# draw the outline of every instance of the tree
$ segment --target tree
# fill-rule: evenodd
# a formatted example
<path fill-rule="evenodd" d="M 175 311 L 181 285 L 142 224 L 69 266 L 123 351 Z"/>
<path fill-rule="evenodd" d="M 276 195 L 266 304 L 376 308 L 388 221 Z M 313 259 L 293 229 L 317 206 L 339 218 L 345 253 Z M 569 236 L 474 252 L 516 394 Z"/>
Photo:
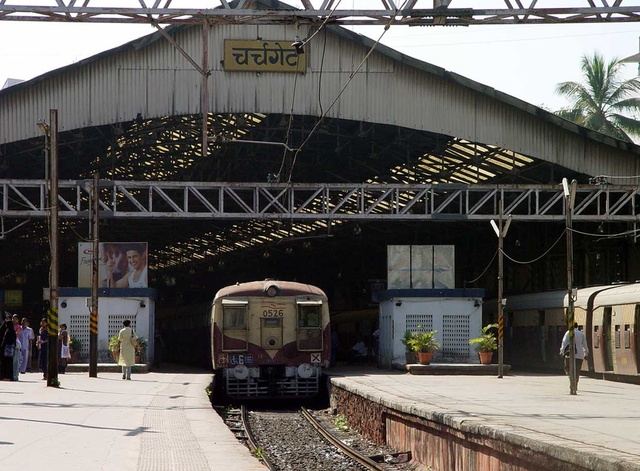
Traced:
<path fill-rule="evenodd" d="M 625 81 L 622 77 L 622 62 L 618 59 L 613 59 L 608 64 L 600 54 L 594 52 L 593 57 L 583 56 L 581 67 L 585 83 L 569 82 L 559 83 L 556 88 L 556 93 L 564 96 L 572 103 L 570 107 L 559 110 L 555 114 L 585 127 L 629 142 L 633 142 L 630 135 L 640 136 L 640 122 L 637 118 L 640 114 L 640 98 L 633 96 L 640 91 L 640 79 L 636 77 Z"/>

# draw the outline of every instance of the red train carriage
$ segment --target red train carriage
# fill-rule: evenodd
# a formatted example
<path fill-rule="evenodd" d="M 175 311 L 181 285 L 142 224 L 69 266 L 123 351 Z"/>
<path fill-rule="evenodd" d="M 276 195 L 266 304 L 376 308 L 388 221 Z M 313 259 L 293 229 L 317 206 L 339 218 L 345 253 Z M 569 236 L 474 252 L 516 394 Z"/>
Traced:
<path fill-rule="evenodd" d="M 320 391 L 322 368 L 328 366 L 330 351 L 329 307 L 326 295 L 321 289 L 307 284 L 285 281 L 265 280 L 237 284 L 223 288 L 216 294 L 211 311 L 212 360 L 217 384 L 229 398 L 241 399 L 280 398 L 289 397 L 304 398 L 316 396 Z"/>

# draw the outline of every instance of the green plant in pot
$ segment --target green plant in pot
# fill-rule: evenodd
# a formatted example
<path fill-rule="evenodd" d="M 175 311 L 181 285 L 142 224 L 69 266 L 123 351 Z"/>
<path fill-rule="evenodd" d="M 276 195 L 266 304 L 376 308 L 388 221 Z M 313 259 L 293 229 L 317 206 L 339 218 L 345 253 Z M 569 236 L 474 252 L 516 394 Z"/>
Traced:
<path fill-rule="evenodd" d="M 431 362 L 433 353 L 438 349 L 440 345 L 437 341 L 435 336 L 438 331 L 432 330 L 433 331 L 419 332 L 413 332 L 407 340 L 407 344 L 411 349 L 413 351 L 417 353 L 419 361 L 422 365 L 427 365 Z M 422 330 L 423 326 L 418 326 L 418 329 Z"/>
<path fill-rule="evenodd" d="M 469 344 L 474 345 L 479 355 L 481 364 L 491 364 L 493 353 L 498 347 L 497 339 L 492 329 L 497 329 L 499 324 L 489 324 L 482 328 L 482 336 L 475 338 L 469 340 Z"/>
<path fill-rule="evenodd" d="M 412 337 L 412 332 L 406 329 L 404 336 L 400 341 L 405 345 L 406 353 L 405 351 L 406 357 L 406 364 L 413 364 L 418 362 L 417 353 L 413 351 L 411 346 L 410 341 Z"/>
<path fill-rule="evenodd" d="M 116 362 L 118 361 L 119 353 L 119 348 L 118 336 L 116 335 L 117 336 L 112 336 L 109 341 L 108 348 L 109 351 L 111 352 L 112 356 Z"/>
<path fill-rule="evenodd" d="M 71 357 L 70 363 L 77 363 L 79 359 L 80 354 L 82 347 L 82 342 L 78 339 L 74 337 L 69 342 Z"/>

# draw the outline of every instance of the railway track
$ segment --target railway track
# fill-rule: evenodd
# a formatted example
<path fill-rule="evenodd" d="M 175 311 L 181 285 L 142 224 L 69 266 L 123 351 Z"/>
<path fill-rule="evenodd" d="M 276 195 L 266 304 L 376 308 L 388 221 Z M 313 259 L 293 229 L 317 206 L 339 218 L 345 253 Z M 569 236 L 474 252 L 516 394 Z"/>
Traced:
<path fill-rule="evenodd" d="M 337 469 L 344 470 L 364 470 L 387 471 L 398 469 L 413 469 L 405 465 L 394 465 L 383 461 L 391 455 L 378 455 L 373 457 L 384 462 L 378 462 L 370 457 L 366 456 L 335 437 L 306 409 L 281 411 L 249 411 L 243 406 L 239 413 L 245 434 L 240 438 L 246 441 L 253 454 L 264 462 L 271 471 L 308 469 L 333 471 Z M 410 461 L 410 453 L 403 453 L 405 460 L 400 462 Z"/>

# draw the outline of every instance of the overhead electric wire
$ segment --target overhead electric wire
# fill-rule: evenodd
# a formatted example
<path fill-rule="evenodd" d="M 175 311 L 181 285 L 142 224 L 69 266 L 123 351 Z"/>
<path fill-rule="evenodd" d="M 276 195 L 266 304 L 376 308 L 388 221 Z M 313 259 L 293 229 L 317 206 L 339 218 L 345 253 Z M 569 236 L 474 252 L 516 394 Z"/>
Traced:
<path fill-rule="evenodd" d="M 290 183 L 295 165 L 298 155 L 312 136 L 328 113 L 338 101 L 343 93 L 376 48 L 379 43 L 389 29 L 396 15 L 393 15 L 385 26 L 383 31 L 381 34 L 371 47 L 365 56 L 356 68 L 350 75 L 349 78 L 336 97 L 329 106 L 326 111 L 323 112 L 309 134 L 295 152 L 287 182 Z M 401 6 L 396 9 L 396 13 L 401 10 L 407 2 L 407 0 L 405 0 Z"/>
<path fill-rule="evenodd" d="M 565 228 L 560 235 L 556 241 L 541 255 L 529 261 L 520 261 L 511 257 L 502 249 L 502 253 L 506 258 L 515 263 L 524 265 L 529 264 L 536 262 L 541 259 L 545 256 L 560 242 L 561 238 L 566 234 L 567 228 Z"/>
<path fill-rule="evenodd" d="M 466 287 L 466 284 L 470 284 L 475 282 L 479 280 L 487 271 L 492 264 L 498 252 L 498 250 L 497 249 L 494 253 L 492 258 L 483 271 L 478 277 L 473 280 L 464 283 Z"/>

